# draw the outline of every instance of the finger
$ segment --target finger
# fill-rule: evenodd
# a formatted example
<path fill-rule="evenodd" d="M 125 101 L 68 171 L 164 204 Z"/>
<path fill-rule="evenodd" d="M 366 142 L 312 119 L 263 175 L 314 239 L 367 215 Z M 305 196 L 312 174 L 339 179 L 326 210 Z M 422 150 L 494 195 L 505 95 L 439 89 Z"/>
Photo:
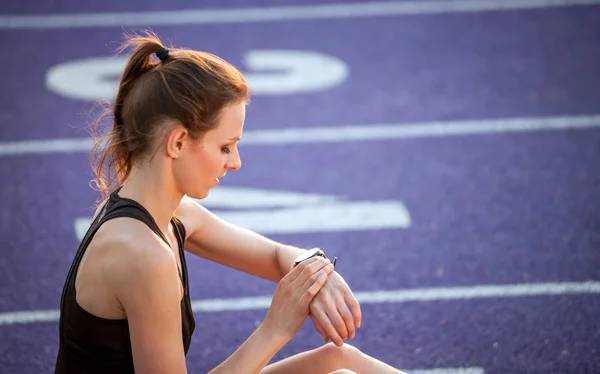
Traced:
<path fill-rule="evenodd" d="M 304 283 L 303 287 L 307 287 L 303 301 L 309 305 L 320 290 L 323 286 L 327 280 L 328 276 L 333 270 L 333 265 L 329 264 L 318 272 L 314 274 L 309 277 L 307 282 Z"/>
<path fill-rule="evenodd" d="M 323 260 L 326 261 L 326 265 L 322 267 L 315 272 L 307 276 L 304 282 L 300 287 L 302 289 L 306 289 L 316 282 L 321 277 L 322 273 L 326 274 L 325 282 L 328 276 L 335 270 L 333 264 L 329 263 L 329 260 Z M 306 272 L 310 272 L 314 269 L 305 269 L 303 273 Z M 298 284 L 301 280 L 301 276 L 300 275 L 297 280 Z M 319 286 L 319 290 L 324 284 L 324 283 Z M 318 264 L 314 264 L 310 266 L 318 266 Z"/>
<path fill-rule="evenodd" d="M 357 300 L 353 294 L 348 292 L 345 296 L 345 301 L 347 305 L 349 305 L 353 315 L 354 321 L 354 325 L 356 328 L 360 328 L 362 320 L 362 314 L 359 302 Z"/>
<path fill-rule="evenodd" d="M 320 325 L 319 321 L 314 317 L 312 313 L 311 312 L 310 317 L 315 327 L 315 328 L 317 331 L 322 337 L 325 342 L 328 342 L 329 338 L 328 337 L 323 330 Z"/>
<path fill-rule="evenodd" d="M 326 309 L 326 313 L 328 316 L 339 337 L 343 340 L 345 340 L 348 338 L 349 334 L 344 320 L 340 314 L 336 306 L 333 305 Z"/>
<path fill-rule="evenodd" d="M 339 335 L 335 328 L 331 323 L 328 316 L 325 311 L 321 310 L 315 314 L 319 321 L 322 328 L 327 335 L 336 346 L 341 347 L 343 344 L 343 339 Z"/>
<path fill-rule="evenodd" d="M 318 259 L 320 258 L 311 258 L 302 262 L 297 266 L 292 269 L 282 280 L 286 279 L 284 280 L 291 282 L 297 279 L 302 273 L 306 267 L 320 260 Z"/>
<path fill-rule="evenodd" d="M 337 302 L 337 309 L 339 314 L 343 321 L 345 327 L 347 331 L 347 337 L 350 339 L 354 339 L 355 335 L 355 327 L 353 317 L 349 309 L 346 305 L 344 300 L 342 299 Z"/>
<path fill-rule="evenodd" d="M 311 281 L 316 280 L 319 276 L 317 273 L 330 263 L 329 259 L 325 259 L 320 257 L 305 265 L 303 261 L 298 267 L 304 265 L 296 279 L 293 281 L 296 287 L 302 288 L 308 279 L 312 276 Z"/>
<path fill-rule="evenodd" d="M 333 273 L 334 268 L 332 264 L 327 264 L 315 273 L 306 278 L 306 280 L 300 287 L 301 291 L 310 294 L 311 300 L 316 296 L 323 287 L 327 281 L 327 278 L 329 278 L 329 274 Z M 298 282 L 301 280 L 298 278 Z"/>

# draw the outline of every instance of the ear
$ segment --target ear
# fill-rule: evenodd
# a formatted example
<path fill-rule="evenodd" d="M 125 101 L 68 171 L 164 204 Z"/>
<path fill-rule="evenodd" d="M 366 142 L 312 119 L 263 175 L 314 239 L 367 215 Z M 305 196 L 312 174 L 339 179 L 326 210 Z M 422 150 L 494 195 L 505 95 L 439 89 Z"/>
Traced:
<path fill-rule="evenodd" d="M 166 143 L 166 150 L 167 154 L 170 158 L 175 159 L 179 158 L 181 154 L 184 147 L 184 142 L 189 136 L 188 130 L 182 126 L 178 126 L 170 132 L 167 138 Z"/>

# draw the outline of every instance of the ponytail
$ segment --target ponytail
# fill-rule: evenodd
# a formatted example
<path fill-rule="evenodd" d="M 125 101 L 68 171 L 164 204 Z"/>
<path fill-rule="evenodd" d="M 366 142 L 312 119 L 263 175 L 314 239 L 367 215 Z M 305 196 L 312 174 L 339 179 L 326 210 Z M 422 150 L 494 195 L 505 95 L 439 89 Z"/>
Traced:
<path fill-rule="evenodd" d="M 124 124 L 123 114 L 126 98 L 135 84 L 143 74 L 155 68 L 158 64 L 152 62 L 152 55 L 161 52 L 167 50 L 155 34 L 147 31 L 145 36 L 129 36 L 117 51 L 117 55 L 129 48 L 133 48 L 133 51 L 122 74 L 117 95 L 113 105 L 113 127 L 109 134 L 102 136 L 98 136 L 98 126 L 100 122 L 96 122 L 93 133 L 94 145 L 90 155 L 90 159 L 96 178 L 92 183 L 96 184 L 95 188 L 101 192 L 100 200 L 107 198 L 111 190 L 115 188 L 115 184 L 122 184 L 129 175 L 132 167 L 132 153 L 135 151 L 129 141 L 130 136 Z M 108 170 L 103 170 L 108 162 Z"/>

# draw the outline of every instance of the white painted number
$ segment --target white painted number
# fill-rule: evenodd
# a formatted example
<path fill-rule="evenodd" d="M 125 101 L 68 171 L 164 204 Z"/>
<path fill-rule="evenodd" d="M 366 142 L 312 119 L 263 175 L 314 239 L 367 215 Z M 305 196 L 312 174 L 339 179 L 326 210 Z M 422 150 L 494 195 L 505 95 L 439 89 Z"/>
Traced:
<path fill-rule="evenodd" d="M 348 67 L 344 62 L 334 57 L 310 51 L 266 50 L 262 51 L 251 51 L 246 55 L 245 64 L 251 72 L 245 75 L 253 92 L 260 95 L 279 95 L 305 93 L 323 91 L 330 89 L 344 82 L 348 74 Z"/>
<path fill-rule="evenodd" d="M 346 64 L 337 58 L 312 51 L 276 50 L 255 50 L 247 53 L 244 59 L 244 65 L 249 71 L 244 73 L 253 95 L 284 95 L 317 92 L 327 90 L 339 85 L 346 80 L 348 73 L 348 68 Z M 55 66 L 49 69 L 45 78 L 46 87 L 53 92 L 72 99 L 89 100 L 109 100 L 115 97 L 120 75 L 127 61 L 127 57 L 97 57 L 70 61 Z"/>

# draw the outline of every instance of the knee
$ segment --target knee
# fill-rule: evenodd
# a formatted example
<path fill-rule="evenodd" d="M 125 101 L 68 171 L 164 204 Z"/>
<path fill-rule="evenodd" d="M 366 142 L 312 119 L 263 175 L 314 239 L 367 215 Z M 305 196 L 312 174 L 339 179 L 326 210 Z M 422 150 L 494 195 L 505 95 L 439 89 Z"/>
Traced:
<path fill-rule="evenodd" d="M 348 365 L 352 365 L 354 363 L 359 359 L 362 354 L 357 348 L 349 344 L 345 343 L 340 347 L 337 346 L 333 343 L 329 343 L 321 347 L 324 355 L 328 360 L 332 360 L 340 364 L 341 367 Z M 346 373 L 352 373 L 351 371 L 345 372 L 340 370 L 339 374 Z M 337 374 L 339 372 L 334 372 Z"/>

